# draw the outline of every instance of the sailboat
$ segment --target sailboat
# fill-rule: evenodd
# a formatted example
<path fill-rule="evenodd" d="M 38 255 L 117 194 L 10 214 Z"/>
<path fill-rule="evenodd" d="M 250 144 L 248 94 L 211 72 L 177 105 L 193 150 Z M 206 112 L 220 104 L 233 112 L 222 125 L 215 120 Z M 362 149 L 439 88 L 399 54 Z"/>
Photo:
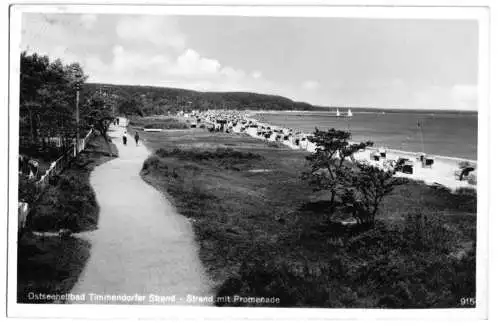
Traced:
<path fill-rule="evenodd" d="M 338 107 L 336 111 L 336 116 L 339 117 L 340 117 L 340 113 Z"/>
<path fill-rule="evenodd" d="M 347 113 L 347 117 L 352 117 L 353 115 L 351 110 L 349 109 Z"/>

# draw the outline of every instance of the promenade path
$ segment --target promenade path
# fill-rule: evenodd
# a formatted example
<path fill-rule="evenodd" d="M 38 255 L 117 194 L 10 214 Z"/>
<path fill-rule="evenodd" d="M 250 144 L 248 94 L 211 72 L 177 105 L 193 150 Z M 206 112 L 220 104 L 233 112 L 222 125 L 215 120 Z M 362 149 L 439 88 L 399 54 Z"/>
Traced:
<path fill-rule="evenodd" d="M 109 133 L 118 149 L 119 157 L 97 167 L 91 174 L 90 182 L 95 192 L 100 209 L 98 229 L 85 235 L 91 244 L 91 254 L 86 266 L 71 293 L 81 297 L 85 293 L 85 301 L 74 300 L 70 303 L 159 304 L 149 299 L 160 299 L 153 296 L 164 296 L 163 304 L 170 304 L 175 294 L 175 304 L 189 304 L 187 295 L 202 296 L 212 295 L 198 255 L 197 247 L 189 220 L 175 212 L 175 209 L 161 193 L 143 181 L 139 174 L 143 163 L 150 153 L 143 144 L 136 145 L 132 135 L 129 135 L 127 145 L 123 145 L 121 138 L 124 128 L 113 126 Z M 135 296 L 127 298 L 121 297 L 105 302 L 90 294 Z M 140 296 L 146 297 L 141 300 Z"/>

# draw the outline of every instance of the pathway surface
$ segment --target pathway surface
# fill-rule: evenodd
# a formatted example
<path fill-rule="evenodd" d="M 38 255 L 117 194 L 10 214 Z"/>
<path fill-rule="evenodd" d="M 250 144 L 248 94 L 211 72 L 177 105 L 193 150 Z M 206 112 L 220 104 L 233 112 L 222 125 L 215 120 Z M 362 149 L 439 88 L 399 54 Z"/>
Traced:
<path fill-rule="evenodd" d="M 149 299 L 159 299 L 154 295 L 163 296 L 163 304 L 172 303 L 174 294 L 176 304 L 189 304 L 187 295 L 208 296 L 212 295 L 197 252 L 197 247 L 189 220 L 175 212 L 175 209 L 161 193 L 143 181 L 139 174 L 143 163 L 150 153 L 144 145 L 136 146 L 133 136 L 129 135 L 127 145 L 122 144 L 121 136 L 124 129 L 120 127 L 113 127 L 109 134 L 119 151 L 119 157 L 97 167 L 91 174 L 90 182 L 95 191 L 100 210 L 98 229 L 85 235 L 92 245 L 90 258 L 71 294 L 79 295 L 80 299 L 72 303 L 82 303 L 81 298 L 85 293 L 85 303 L 105 303 L 90 294 L 135 296 L 134 299 L 121 296 L 111 303 L 136 303 L 155 304 Z M 144 301 L 138 296 L 145 296 Z"/>

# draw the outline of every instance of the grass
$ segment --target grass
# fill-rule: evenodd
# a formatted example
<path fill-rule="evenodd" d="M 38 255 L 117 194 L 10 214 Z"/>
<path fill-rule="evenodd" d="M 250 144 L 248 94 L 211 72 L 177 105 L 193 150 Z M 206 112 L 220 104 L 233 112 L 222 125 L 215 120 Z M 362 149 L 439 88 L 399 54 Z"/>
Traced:
<path fill-rule="evenodd" d="M 76 282 L 89 256 L 90 243 L 77 237 L 65 236 L 52 236 L 38 235 L 30 231 L 49 232 L 57 232 L 61 229 L 67 229 L 74 233 L 91 230 L 97 227 L 99 210 L 94 193 L 89 182 L 90 172 L 97 166 L 111 159 L 104 141 L 100 136 L 92 139 L 85 151 L 81 152 L 78 159 L 58 177 L 53 180 L 52 184 L 35 203 L 28 217 L 27 229 L 19 235 L 18 244 L 18 303 L 40 303 L 51 302 L 46 299 L 32 299 L 29 293 L 58 294 L 68 293 Z M 112 145 L 113 152 L 117 155 L 117 149 Z"/>
<path fill-rule="evenodd" d="M 74 232 L 78 232 L 92 230 L 97 226 L 98 210 L 94 192 L 89 182 L 91 171 L 97 166 L 111 159 L 108 155 L 107 147 L 102 137 L 95 136 L 86 149 L 80 153 L 79 157 L 71 163 L 71 167 L 67 169 L 60 175 L 51 180 L 52 186 L 47 189 L 33 208 L 28 218 L 28 222 L 27 226 L 32 230 L 37 231 L 57 231 L 61 229 L 68 229 Z M 112 146 L 115 155 L 117 152 L 116 147 Z"/>
<path fill-rule="evenodd" d="M 29 233 L 25 233 L 19 238 L 18 249 L 18 276 L 17 303 L 50 303 L 53 301 L 42 298 L 33 298 L 30 294 L 66 294 L 72 289 L 85 265 L 90 253 L 90 243 L 84 240 L 74 237 L 51 237 L 39 236 Z"/>
<path fill-rule="evenodd" d="M 139 117 L 131 119 L 130 125 L 135 128 L 140 128 L 140 129 L 144 128 L 149 129 L 186 129 L 190 127 L 186 123 L 173 118 L 161 117 L 148 117 L 140 118 Z"/>
<path fill-rule="evenodd" d="M 326 204 L 329 194 L 315 193 L 299 176 L 306 168 L 305 153 L 281 147 L 270 147 L 266 143 L 243 135 L 215 134 L 200 130 L 189 130 L 164 133 L 144 133 L 140 136 L 156 154 L 146 160 L 141 173 L 144 179 L 162 191 L 173 201 L 180 213 L 191 219 L 200 248 L 199 255 L 210 276 L 219 295 L 279 297 L 281 306 L 332 307 L 382 307 L 399 308 L 458 307 L 462 297 L 475 297 L 475 248 L 476 198 L 474 193 L 453 194 L 446 190 L 414 182 L 399 186 L 383 201 L 374 229 L 364 230 L 344 227 L 329 220 L 330 213 Z"/>

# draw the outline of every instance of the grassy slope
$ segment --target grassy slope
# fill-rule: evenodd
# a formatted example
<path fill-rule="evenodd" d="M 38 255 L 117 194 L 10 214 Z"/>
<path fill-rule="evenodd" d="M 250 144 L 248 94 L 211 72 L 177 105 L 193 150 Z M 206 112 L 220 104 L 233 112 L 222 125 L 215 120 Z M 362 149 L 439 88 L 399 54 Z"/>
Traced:
<path fill-rule="evenodd" d="M 200 245 L 200 257 L 217 287 L 219 295 L 248 295 L 279 296 L 283 306 L 354 307 L 456 307 L 462 297 L 474 297 L 475 279 L 475 197 L 468 195 L 458 196 L 441 189 L 435 189 L 413 182 L 398 188 L 383 203 L 376 228 L 365 233 L 353 233 L 337 228 L 326 222 L 328 214 L 324 209 L 324 196 L 315 193 L 298 177 L 305 167 L 304 153 L 281 147 L 276 148 L 245 136 L 222 134 L 211 134 L 198 130 L 140 134 L 150 148 L 160 151 L 144 163 L 143 178 L 163 191 L 172 199 L 182 214 L 194 220 L 194 229 Z M 422 211 L 431 219 L 403 219 L 408 212 Z M 234 151 L 219 151 L 219 155 L 209 155 L 202 151 L 213 151 L 222 147 Z M 256 154 L 258 158 L 236 159 L 248 153 Z M 269 169 L 273 172 L 253 173 L 251 169 Z M 452 257 L 462 252 L 468 253 L 461 259 Z"/>
<path fill-rule="evenodd" d="M 138 117 L 133 119 L 130 124 L 135 127 L 141 128 L 154 129 L 186 129 L 190 127 L 185 123 L 173 118 L 156 118 L 148 117 L 142 118 Z"/>
<path fill-rule="evenodd" d="M 97 166 L 111 159 L 107 154 L 107 148 L 101 136 L 94 138 L 76 161 L 60 175 L 55 184 L 46 190 L 34 207 L 28 218 L 28 227 L 34 231 L 58 231 L 62 228 L 77 232 L 95 229 L 97 225 L 99 211 L 93 190 L 89 183 L 90 172 Z M 18 302 L 24 303 L 47 302 L 47 300 L 29 300 L 28 292 L 52 294 L 63 294 L 69 292 L 77 280 L 89 256 L 90 245 L 87 241 L 74 237 L 59 237 L 55 236 L 47 237 L 38 236 L 30 232 L 26 232 L 19 237 L 18 246 Z M 117 154 L 116 146 L 112 145 L 115 154 Z"/>

